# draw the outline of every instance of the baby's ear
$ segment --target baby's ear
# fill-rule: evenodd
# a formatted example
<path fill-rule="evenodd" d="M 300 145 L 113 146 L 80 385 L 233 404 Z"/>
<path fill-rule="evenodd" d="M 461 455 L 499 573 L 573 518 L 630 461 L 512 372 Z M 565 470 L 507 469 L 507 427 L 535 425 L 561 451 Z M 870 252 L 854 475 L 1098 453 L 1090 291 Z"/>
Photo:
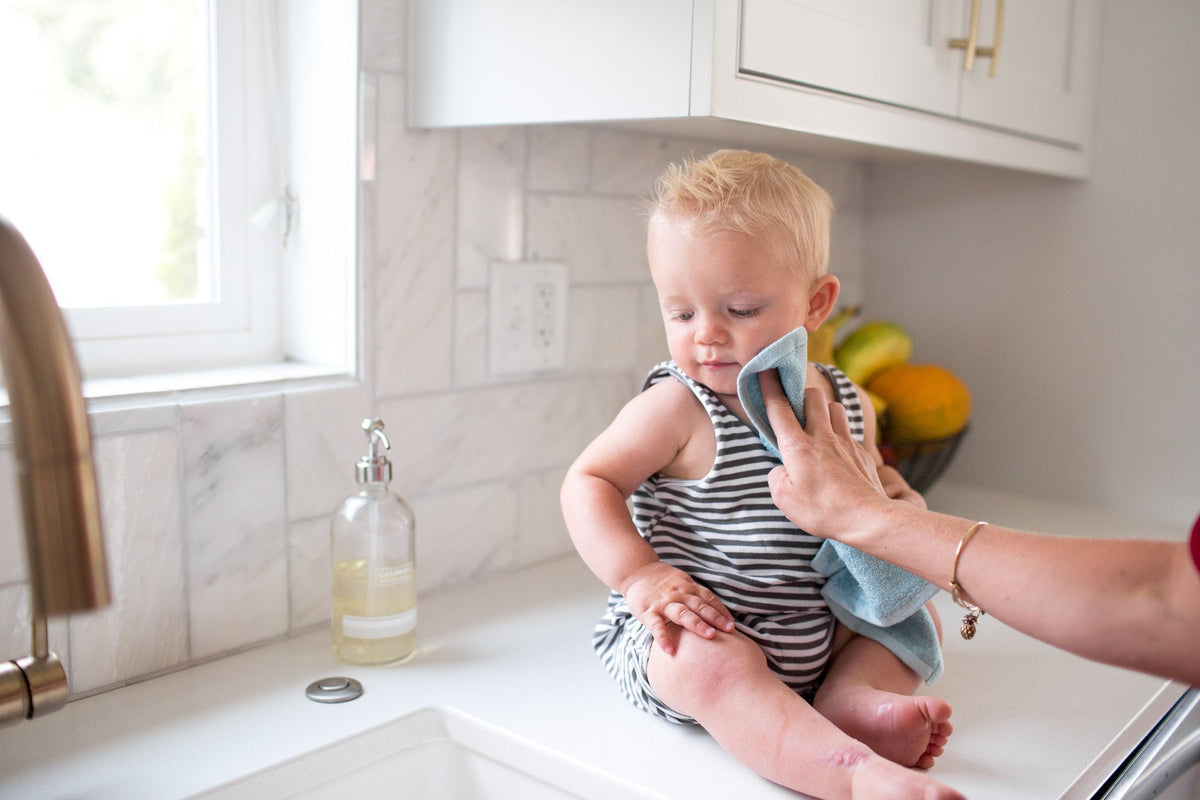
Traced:
<path fill-rule="evenodd" d="M 817 329 L 834 310 L 840 291 L 840 283 L 836 276 L 826 274 L 815 281 L 811 290 L 807 312 L 804 322 L 804 327 L 811 333 Z"/>

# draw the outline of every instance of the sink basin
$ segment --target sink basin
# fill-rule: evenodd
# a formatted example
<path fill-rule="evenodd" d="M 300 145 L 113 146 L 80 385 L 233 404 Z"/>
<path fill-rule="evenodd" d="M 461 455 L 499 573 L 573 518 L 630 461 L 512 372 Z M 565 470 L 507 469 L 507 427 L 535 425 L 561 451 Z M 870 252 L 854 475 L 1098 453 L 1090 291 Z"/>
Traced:
<path fill-rule="evenodd" d="M 362 733 L 247 776 L 200 795 L 209 800 L 280 797 L 314 800 L 352 797 L 356 800 L 403 797 L 479 800 L 522 798 L 526 800 L 558 800 L 562 798 L 654 798 L 659 796 L 452 708 L 425 708 Z"/>

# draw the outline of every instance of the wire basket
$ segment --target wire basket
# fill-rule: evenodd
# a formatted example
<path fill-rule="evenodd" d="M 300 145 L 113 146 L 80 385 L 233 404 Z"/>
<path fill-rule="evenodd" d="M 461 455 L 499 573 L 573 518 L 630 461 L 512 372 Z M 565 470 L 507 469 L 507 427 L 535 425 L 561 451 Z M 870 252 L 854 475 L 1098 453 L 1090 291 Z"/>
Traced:
<path fill-rule="evenodd" d="M 916 442 L 889 442 L 885 440 L 881 443 L 880 450 L 886 464 L 894 467 L 914 490 L 923 493 L 934 484 L 951 462 L 968 429 L 964 427 L 960 432 L 947 437 Z"/>

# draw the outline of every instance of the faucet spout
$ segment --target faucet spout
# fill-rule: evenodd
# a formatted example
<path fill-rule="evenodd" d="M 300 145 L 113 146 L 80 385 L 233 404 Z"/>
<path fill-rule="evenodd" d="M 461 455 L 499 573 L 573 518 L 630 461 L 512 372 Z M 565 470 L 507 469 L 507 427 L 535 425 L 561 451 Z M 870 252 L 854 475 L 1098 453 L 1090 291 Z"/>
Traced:
<path fill-rule="evenodd" d="M 28 564 L 33 633 L 30 657 L 0 665 L 0 725 L 17 720 L 7 718 L 7 711 L 18 703 L 5 695 L 5 686 L 20 683 L 7 666 L 21 670 L 26 693 L 38 694 L 35 684 L 45 685 L 53 707 L 38 709 L 37 696 L 23 699 L 24 718 L 62 706 L 66 697 L 66 680 L 56 656 L 49 651 L 45 629 L 47 615 L 104 607 L 110 602 L 91 442 L 78 365 L 65 322 L 40 264 L 20 233 L 0 216 L 0 360 L 7 383 Z"/>

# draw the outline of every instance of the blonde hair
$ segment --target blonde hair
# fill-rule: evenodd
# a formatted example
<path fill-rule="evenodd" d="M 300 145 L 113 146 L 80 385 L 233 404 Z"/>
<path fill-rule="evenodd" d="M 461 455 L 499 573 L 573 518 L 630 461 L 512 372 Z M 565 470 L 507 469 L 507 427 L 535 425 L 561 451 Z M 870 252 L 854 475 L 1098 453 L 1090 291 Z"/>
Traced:
<path fill-rule="evenodd" d="M 827 193 L 798 168 L 768 154 L 724 149 L 700 159 L 692 158 L 668 166 L 658 178 L 649 206 L 649 225 L 670 218 L 683 218 L 699 233 L 737 232 L 774 238 L 773 246 L 782 247 L 781 255 L 812 278 L 824 275 L 828 269 L 833 202 Z"/>

